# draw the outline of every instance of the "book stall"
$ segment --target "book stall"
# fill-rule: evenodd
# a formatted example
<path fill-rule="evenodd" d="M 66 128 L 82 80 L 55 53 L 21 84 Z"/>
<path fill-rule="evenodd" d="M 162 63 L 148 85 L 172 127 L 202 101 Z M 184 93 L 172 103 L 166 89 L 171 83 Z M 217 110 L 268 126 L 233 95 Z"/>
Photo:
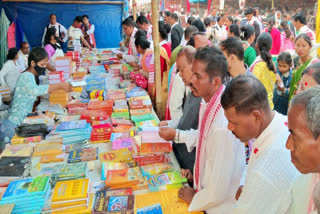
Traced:
<path fill-rule="evenodd" d="M 187 183 L 187 179 L 180 176 L 180 168 L 172 151 L 172 142 L 164 141 L 158 134 L 158 126 L 159 120 L 153 109 L 151 99 L 145 90 L 136 86 L 130 79 L 130 72 L 132 68 L 118 60 L 112 50 L 95 49 L 78 52 L 68 52 L 65 57 L 57 57 L 56 62 L 57 71 L 46 76 L 49 85 L 67 81 L 73 86 L 73 92 L 69 94 L 59 90 L 42 99 L 36 111 L 28 116 L 16 130 L 16 134 L 1 154 L 0 165 L 0 212 L 17 214 L 28 213 L 80 213 L 124 213 L 183 214 L 188 213 L 188 205 L 178 198 L 178 189 Z"/>

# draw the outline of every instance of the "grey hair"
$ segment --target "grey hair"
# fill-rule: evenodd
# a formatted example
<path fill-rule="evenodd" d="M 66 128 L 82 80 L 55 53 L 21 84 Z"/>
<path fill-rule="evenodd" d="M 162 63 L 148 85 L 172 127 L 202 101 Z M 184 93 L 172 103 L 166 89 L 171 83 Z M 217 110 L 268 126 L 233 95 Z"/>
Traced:
<path fill-rule="evenodd" d="M 188 45 L 188 46 L 181 48 L 182 49 L 178 52 L 177 57 L 179 57 L 183 55 L 187 58 L 189 64 L 191 64 L 193 61 L 195 57 L 196 51 L 197 50 L 193 47 Z"/>
<path fill-rule="evenodd" d="M 290 104 L 291 107 L 297 105 L 301 105 L 303 106 L 305 110 L 306 122 L 315 139 L 319 138 L 320 132 L 320 119 L 319 121 L 320 115 L 320 86 L 316 86 L 301 93 L 296 95 L 292 100 Z"/>

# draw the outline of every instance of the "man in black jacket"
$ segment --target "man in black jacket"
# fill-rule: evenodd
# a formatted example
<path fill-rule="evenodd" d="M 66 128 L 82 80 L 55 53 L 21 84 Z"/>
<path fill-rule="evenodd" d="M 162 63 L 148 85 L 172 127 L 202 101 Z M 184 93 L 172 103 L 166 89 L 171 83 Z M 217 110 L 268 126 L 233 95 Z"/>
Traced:
<path fill-rule="evenodd" d="M 171 29 L 170 33 L 171 43 L 171 50 L 173 51 L 176 47 L 180 45 L 182 37 L 183 37 L 184 33 L 183 29 L 179 23 L 178 22 L 179 17 L 178 16 L 176 13 L 172 13 L 169 20 L 170 20 Z M 169 41 L 170 43 L 170 40 Z"/>

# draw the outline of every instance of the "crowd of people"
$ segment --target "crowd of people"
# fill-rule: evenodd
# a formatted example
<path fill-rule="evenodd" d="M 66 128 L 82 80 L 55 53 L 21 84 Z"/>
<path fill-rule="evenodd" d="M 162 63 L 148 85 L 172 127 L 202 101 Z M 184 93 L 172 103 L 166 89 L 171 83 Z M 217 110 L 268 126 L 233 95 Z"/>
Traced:
<path fill-rule="evenodd" d="M 181 174 L 188 179 L 190 186 L 179 189 L 179 197 L 189 204 L 189 211 L 204 211 L 208 213 L 252 213 L 267 214 L 292 213 L 296 214 L 320 212 L 320 157 L 320 126 L 318 118 L 320 110 L 320 63 L 317 57 L 317 47 L 315 33 L 307 25 L 305 15 L 301 12 L 283 15 L 274 9 L 268 17 L 261 16 L 258 9 L 248 8 L 230 13 L 218 13 L 214 8 L 209 15 L 203 18 L 168 12 L 161 13 L 157 29 L 153 28 L 149 18 L 142 13 L 135 21 L 131 16 L 121 22 L 125 38 L 119 44 L 123 52 L 116 55 L 134 68 L 130 75 L 133 81 L 139 86 L 148 90 L 152 98 L 155 94 L 154 46 L 152 33 L 159 33 L 162 109 L 165 116 L 160 123 L 159 135 L 165 140 L 173 141 L 174 152 L 182 169 Z M 9 87 L 13 97 L 8 117 L 1 123 L 0 140 L 6 143 L 14 136 L 14 130 L 32 110 L 37 97 L 58 89 L 71 91 L 71 86 L 67 83 L 51 85 L 39 85 L 39 77 L 45 73 L 46 69 L 53 71 L 55 57 L 62 55 L 61 45 L 67 43 L 68 50 L 76 50 L 80 45 L 90 49 L 95 48 L 94 25 L 90 24 L 88 16 L 76 17 L 72 25 L 68 30 L 56 21 L 56 17 L 53 13 L 50 17 L 50 23 L 44 28 L 43 47 L 33 48 L 29 54 L 29 43 L 23 42 L 19 51 L 14 48 L 9 50 L 8 59 L 0 72 L 0 84 Z"/>
<path fill-rule="evenodd" d="M 261 17 L 258 9 L 248 8 L 243 11 L 238 9 L 235 14 L 219 13 L 214 8 L 209 15 L 203 18 L 168 12 L 160 12 L 159 29 L 154 29 L 146 16 L 140 15 L 135 23 L 132 16 L 121 22 L 126 38 L 120 43 L 123 53 L 117 56 L 137 68 L 131 73 L 138 86 L 146 88 L 149 92 L 154 93 L 154 67 L 152 63 L 154 56 L 151 32 L 157 30 L 160 40 L 161 81 L 162 93 L 162 103 L 165 103 L 165 118 L 160 124 L 159 134 L 164 140 L 173 140 L 175 154 L 182 169 L 181 174 L 188 178 L 191 187 L 182 187 L 179 192 L 179 197 L 189 204 L 189 211 L 205 211 L 211 213 L 317 213 L 319 187 L 315 189 L 313 198 L 313 189 L 320 180 L 318 164 L 320 159 L 313 156 L 319 148 L 319 128 L 316 121 L 316 110 L 320 105 L 315 103 L 319 98 L 319 87 L 320 63 L 317 57 L 317 47 L 315 33 L 307 25 L 305 14 L 299 11 L 291 17 L 289 13 L 282 17 L 280 12 L 275 10 L 269 17 Z"/>

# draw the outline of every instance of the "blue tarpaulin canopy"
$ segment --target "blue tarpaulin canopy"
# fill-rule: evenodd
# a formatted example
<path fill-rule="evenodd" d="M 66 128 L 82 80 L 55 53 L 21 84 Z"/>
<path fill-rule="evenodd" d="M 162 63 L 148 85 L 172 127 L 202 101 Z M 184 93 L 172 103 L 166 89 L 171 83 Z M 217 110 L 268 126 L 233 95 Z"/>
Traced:
<path fill-rule="evenodd" d="M 0 0 L 0 9 L 3 7 L 10 21 L 14 21 L 16 20 L 20 23 L 25 34 L 29 42 L 32 47 L 41 45 L 41 41 L 45 27 L 49 24 L 49 17 L 53 12 L 57 17 L 57 21 L 68 29 L 72 24 L 76 16 L 88 15 L 91 23 L 95 25 L 95 36 L 98 49 L 99 48 L 105 48 L 118 47 L 121 39 L 121 24 L 123 12 L 123 4 L 122 0 L 97 1 L 97 0 L 92 1 L 88 0 L 76 0 L 78 1 L 70 0 L 66 1 L 60 0 L 35 0 L 31 1 L 25 0 L 15 1 L 9 0 Z"/>

